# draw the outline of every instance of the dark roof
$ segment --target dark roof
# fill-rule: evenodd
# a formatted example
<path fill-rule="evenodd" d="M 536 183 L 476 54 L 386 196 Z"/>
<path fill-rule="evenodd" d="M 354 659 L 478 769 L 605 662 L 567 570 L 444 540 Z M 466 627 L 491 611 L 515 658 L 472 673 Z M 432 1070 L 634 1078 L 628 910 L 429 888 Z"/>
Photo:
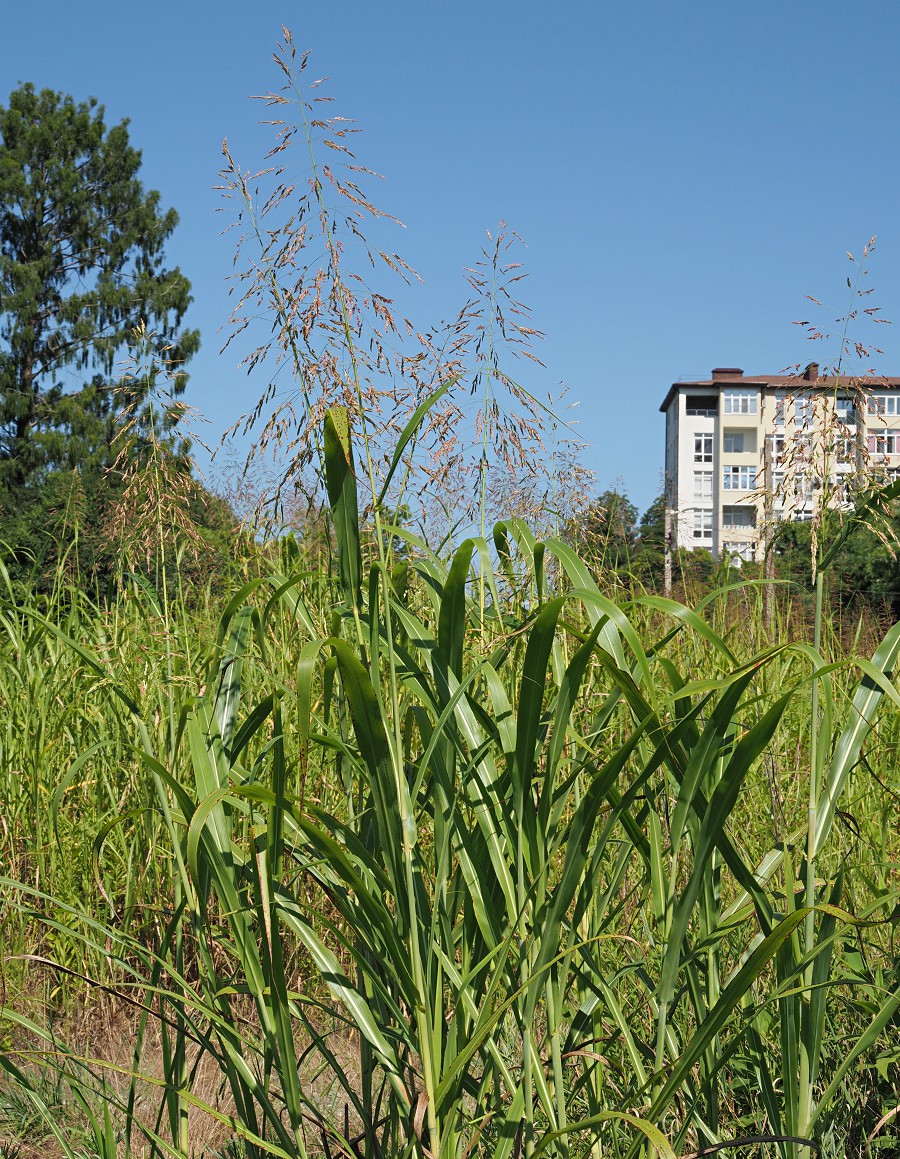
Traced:
<path fill-rule="evenodd" d="M 812 390 L 828 391 L 862 385 L 868 389 L 891 389 L 900 388 L 900 377 L 876 377 L 823 375 L 810 381 L 802 371 L 789 375 L 747 375 L 735 368 L 717 368 L 713 372 L 714 377 L 708 379 L 676 382 L 671 385 L 660 408 L 661 413 L 667 410 L 679 390 L 691 389 L 703 392 L 717 392 L 723 387 L 750 387 L 776 389 L 790 389 L 808 392 Z"/>

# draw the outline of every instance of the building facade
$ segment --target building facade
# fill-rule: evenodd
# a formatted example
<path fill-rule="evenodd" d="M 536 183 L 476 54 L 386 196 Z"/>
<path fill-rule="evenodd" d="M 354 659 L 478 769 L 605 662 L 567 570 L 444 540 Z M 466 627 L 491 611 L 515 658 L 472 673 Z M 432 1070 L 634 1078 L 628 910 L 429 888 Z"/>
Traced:
<path fill-rule="evenodd" d="M 823 494 L 831 504 L 852 503 L 852 493 L 862 480 L 876 476 L 891 479 L 900 475 L 900 378 L 871 380 L 820 378 L 817 364 L 810 364 L 802 374 L 790 376 L 747 376 L 738 368 L 714 368 L 710 379 L 678 382 L 671 386 L 660 409 L 666 415 L 665 498 L 669 543 L 682 549 L 707 548 L 714 556 L 750 560 L 762 559 L 767 528 L 778 519 L 810 519 Z"/>

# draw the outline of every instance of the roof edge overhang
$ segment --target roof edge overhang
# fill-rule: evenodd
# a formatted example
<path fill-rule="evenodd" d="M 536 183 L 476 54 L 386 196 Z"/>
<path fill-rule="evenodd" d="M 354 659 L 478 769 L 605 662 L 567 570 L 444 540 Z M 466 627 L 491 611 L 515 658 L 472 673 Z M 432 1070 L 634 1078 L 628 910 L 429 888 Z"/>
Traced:
<path fill-rule="evenodd" d="M 725 377 L 688 381 L 680 381 L 672 384 L 659 408 L 660 412 L 666 413 L 677 394 L 683 390 L 720 392 L 722 388 L 766 388 L 805 392 L 825 392 L 862 384 L 871 389 L 885 388 L 892 389 L 900 388 L 900 377 L 832 376 L 822 376 L 815 384 L 803 379 L 802 374 L 789 375 Z"/>

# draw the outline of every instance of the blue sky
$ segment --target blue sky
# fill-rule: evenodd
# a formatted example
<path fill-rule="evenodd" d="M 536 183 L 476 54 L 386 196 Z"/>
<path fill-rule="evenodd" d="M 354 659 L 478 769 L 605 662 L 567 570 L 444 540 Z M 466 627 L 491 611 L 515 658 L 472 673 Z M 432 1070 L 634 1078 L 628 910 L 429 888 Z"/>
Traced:
<path fill-rule="evenodd" d="M 837 356 L 835 342 L 811 345 L 792 320 L 808 317 L 826 329 L 847 307 L 848 250 L 858 255 L 872 234 L 879 239 L 869 267 L 872 302 L 900 326 L 900 67 L 900 6 L 876 0 L 758 0 L 753 5 L 707 0 L 542 4 L 530 2 L 381 3 L 172 3 L 126 8 L 93 0 L 73 4 L 36 0 L 5 13 L 0 49 L 0 104 L 21 80 L 102 101 L 110 123 L 129 116 L 133 143 L 143 151 L 143 177 L 182 218 L 167 252 L 193 282 L 195 302 L 188 321 L 202 330 L 203 350 L 192 362 L 188 399 L 212 420 L 206 436 L 213 439 L 262 393 L 220 348 L 229 311 L 226 281 L 232 262 L 215 187 L 224 136 L 245 165 L 259 165 L 268 137 L 256 124 L 262 109 L 246 98 L 280 83 L 270 58 L 284 23 L 312 54 L 311 72 L 329 76 L 335 111 L 356 119 L 364 134 L 353 143 L 360 159 L 387 177 L 379 201 L 406 224 L 393 243 L 426 281 L 411 308 L 423 323 L 453 314 L 467 296 L 462 270 L 477 258 L 487 230 L 506 220 L 527 241 L 524 296 L 546 338 L 539 351 L 546 370 L 515 368 L 535 392 L 568 385 L 599 490 L 621 483 L 641 510 L 658 494 L 663 452 L 662 399 L 670 382 L 728 364 L 759 373 Z M 900 374 L 896 325 L 857 335 L 878 340 L 885 353 L 870 362 L 881 373 Z M 824 302 L 818 313 L 805 296 Z"/>

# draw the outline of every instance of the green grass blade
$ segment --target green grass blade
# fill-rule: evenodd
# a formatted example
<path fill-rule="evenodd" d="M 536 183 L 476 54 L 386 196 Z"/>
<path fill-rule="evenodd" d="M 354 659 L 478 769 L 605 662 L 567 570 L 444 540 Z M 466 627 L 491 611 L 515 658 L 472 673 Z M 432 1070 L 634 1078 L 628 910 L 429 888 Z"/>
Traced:
<path fill-rule="evenodd" d="M 349 412 L 343 407 L 334 406 L 327 410 L 324 423 L 325 482 L 332 514 L 337 545 L 340 577 L 347 602 L 350 607 L 358 607 L 360 602 L 362 567 L 357 490 L 350 433 Z"/>

